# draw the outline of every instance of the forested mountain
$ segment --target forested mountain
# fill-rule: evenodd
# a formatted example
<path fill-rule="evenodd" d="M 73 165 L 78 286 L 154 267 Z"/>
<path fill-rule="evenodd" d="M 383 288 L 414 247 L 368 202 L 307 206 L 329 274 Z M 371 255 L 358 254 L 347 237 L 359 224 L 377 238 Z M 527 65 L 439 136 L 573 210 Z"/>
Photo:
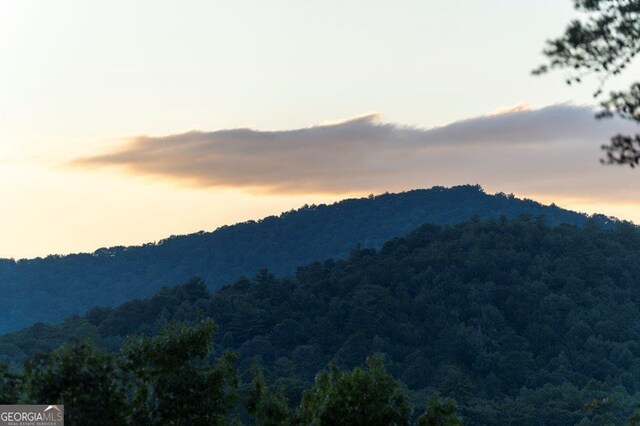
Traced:
<path fill-rule="evenodd" d="M 296 274 L 281 279 L 262 269 L 253 279 L 242 278 L 212 294 L 200 280 L 191 280 L 185 285 L 160 290 L 151 299 L 130 301 L 116 308 L 97 308 L 55 326 L 40 324 L 0 338 L 1 359 L 17 366 L 24 356 L 36 350 L 49 350 L 73 338 L 92 337 L 99 347 L 117 351 L 129 333 L 154 335 L 167 320 L 190 322 L 212 317 L 219 327 L 215 353 L 228 349 L 238 352 L 241 383 L 250 383 L 253 364 L 264 369 L 268 382 L 282 390 L 292 404 L 298 403 L 302 390 L 313 382 L 315 373 L 332 361 L 344 369 L 359 365 L 372 353 L 385 353 L 388 371 L 404 382 L 416 401 L 422 401 L 434 391 L 456 399 L 467 425 L 591 425 L 624 424 L 640 395 L 640 230 L 625 222 L 606 229 L 591 224 L 581 227 L 570 225 L 549 226 L 541 219 L 522 217 L 515 219 L 473 220 L 450 226 L 424 225 L 405 237 L 391 240 L 380 249 L 356 249 L 344 260 L 317 262 L 297 269 Z"/>
<path fill-rule="evenodd" d="M 451 224 L 466 220 L 476 215 L 482 218 L 505 216 L 511 219 L 521 214 L 544 215 L 548 224 L 568 223 L 582 225 L 588 220 L 587 216 L 553 206 L 545 206 L 530 200 L 522 200 L 504 194 L 488 195 L 478 186 L 460 186 L 447 189 L 442 187 L 342 201 L 331 205 L 308 206 L 274 217 L 222 227 L 213 232 L 204 232 L 183 236 L 174 236 L 154 244 L 132 247 L 116 247 L 99 249 L 93 253 L 20 260 L 0 259 L 0 332 L 12 330 L 41 321 L 59 321 L 73 313 L 81 313 L 96 305 L 112 306 L 137 297 L 147 297 L 164 285 L 175 285 L 194 276 L 201 276 L 213 291 L 241 275 L 253 275 L 263 266 L 278 274 L 290 274 L 298 266 L 320 259 L 345 257 L 354 246 L 378 248 L 390 238 L 403 235 L 423 223 Z M 612 223 L 608 217 L 597 216 L 592 219 L 599 224 Z"/>

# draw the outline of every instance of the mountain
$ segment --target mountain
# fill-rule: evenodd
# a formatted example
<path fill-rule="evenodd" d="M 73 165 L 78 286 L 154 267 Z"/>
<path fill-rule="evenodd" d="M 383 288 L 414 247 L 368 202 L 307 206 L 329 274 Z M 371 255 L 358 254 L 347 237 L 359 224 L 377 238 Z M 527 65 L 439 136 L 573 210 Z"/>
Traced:
<path fill-rule="evenodd" d="M 278 274 L 290 274 L 299 265 L 326 258 L 344 258 L 356 246 L 378 248 L 390 238 L 403 235 L 423 223 L 451 224 L 466 220 L 475 215 L 481 218 L 504 216 L 511 218 L 523 214 L 544 216 L 549 224 L 565 223 L 582 225 L 590 218 L 586 215 L 503 194 L 488 195 L 478 186 L 459 186 L 448 189 L 442 187 L 346 200 L 330 205 L 307 206 L 281 215 L 219 228 L 215 231 L 168 238 L 157 243 L 140 246 L 102 248 L 90 254 L 78 254 L 23 260 L 0 259 L 0 332 L 14 330 L 41 321 L 56 322 L 73 313 L 81 313 L 96 305 L 112 306 L 137 297 L 147 297 L 164 285 L 174 285 L 195 276 L 201 276 L 213 290 L 243 275 L 253 275 L 264 266 Z M 604 225 L 611 224 L 611 219 L 597 215 L 592 221 Z"/>
<path fill-rule="evenodd" d="M 168 320 L 193 322 L 205 317 L 214 318 L 219 330 L 215 354 L 227 348 L 239 352 L 241 379 L 246 385 L 253 365 L 262 366 L 269 381 L 293 402 L 299 399 L 301 389 L 310 386 L 316 372 L 332 361 L 344 369 L 360 364 L 369 353 L 385 353 L 389 371 L 406 384 L 416 401 L 422 401 L 433 391 L 456 399 L 468 425 L 591 425 L 624 424 L 640 396 L 640 230 L 625 222 L 610 227 L 561 225 L 553 227 L 536 218 L 521 217 L 517 219 L 473 220 L 450 226 L 424 225 L 403 238 L 394 238 L 377 251 L 373 249 L 354 249 L 346 260 L 316 262 L 298 269 L 294 275 L 280 279 L 263 269 L 252 279 L 242 278 L 212 294 L 197 278 L 175 288 L 163 288 L 150 299 L 130 301 L 116 308 L 98 308 L 54 326 L 41 324 L 0 337 L 0 360 L 15 362 L 35 350 L 49 350 L 66 341 L 90 336 L 102 347 L 117 351 L 129 333 L 152 335 Z"/>

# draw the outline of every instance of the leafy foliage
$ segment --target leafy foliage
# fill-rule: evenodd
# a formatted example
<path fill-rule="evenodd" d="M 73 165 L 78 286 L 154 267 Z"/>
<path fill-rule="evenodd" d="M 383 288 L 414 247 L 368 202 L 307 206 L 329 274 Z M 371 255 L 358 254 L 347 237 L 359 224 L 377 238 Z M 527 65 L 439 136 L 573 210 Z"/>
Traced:
<path fill-rule="evenodd" d="M 228 425 L 237 421 L 233 411 L 237 402 L 237 381 L 234 355 L 226 353 L 214 362 L 207 361 L 215 328 L 213 321 L 207 320 L 189 326 L 168 323 L 159 334 L 152 338 L 131 338 L 119 353 L 109 353 L 97 349 L 88 341 L 65 345 L 47 354 L 38 354 L 26 361 L 21 375 L 11 374 L 5 369 L 0 368 L 0 379 L 5 381 L 21 377 L 21 383 L 12 394 L 4 395 L 1 403 L 15 403 L 21 400 L 31 403 L 54 403 L 66 405 L 65 420 L 69 425 L 102 425 L 125 424 L 148 425 Z"/>
<path fill-rule="evenodd" d="M 456 415 L 457 405 L 455 400 L 449 399 L 442 401 L 434 394 L 428 402 L 427 409 L 424 414 L 419 417 L 416 426 L 461 426 L 463 423 L 461 418 Z"/>
<path fill-rule="evenodd" d="M 2 403 L 32 402 L 66 404 L 65 422 L 72 425 L 241 425 L 235 356 L 227 352 L 216 360 L 209 358 L 215 325 L 210 319 L 190 325 L 169 323 L 158 336 L 151 338 L 131 338 L 118 354 L 108 354 L 85 342 L 66 344 L 50 353 L 38 355 L 27 361 L 21 375 L 10 373 L 3 365 L 0 371 L 2 384 L 19 378 L 19 386 L 12 387 L 12 393 L 3 394 Z M 412 409 L 404 386 L 385 371 L 381 356 L 368 357 L 366 369 L 358 367 L 351 371 L 340 371 L 334 366 L 318 375 L 316 383 L 306 391 L 300 407 L 292 408 L 283 396 L 270 391 L 262 373 L 258 371 L 245 399 L 246 419 L 260 426 L 297 425 L 358 425 L 377 426 L 408 425 Z"/>
<path fill-rule="evenodd" d="M 130 405 L 132 422 L 138 425 L 175 424 L 203 425 L 224 425 L 230 422 L 229 415 L 236 406 L 238 386 L 235 367 L 236 357 L 230 353 L 226 353 L 214 364 L 207 362 L 216 326 L 211 319 L 198 323 L 194 328 L 170 323 L 154 338 L 134 338 L 129 340 L 123 349 L 123 364 L 122 369 L 126 374 L 126 379 L 132 398 Z"/>
<path fill-rule="evenodd" d="M 64 404 L 67 408 L 65 415 L 69 425 L 84 425 L 89 424 L 102 425 L 123 424 L 126 418 L 124 411 L 125 397 L 121 374 L 116 365 L 116 359 L 113 355 L 98 351 L 89 341 L 76 344 L 66 344 L 48 354 L 38 354 L 26 362 L 24 368 L 25 398 L 30 403 L 49 403 Z"/>
<path fill-rule="evenodd" d="M 393 379 L 385 370 L 382 358 L 378 356 L 368 357 L 366 369 L 357 366 L 353 371 L 341 372 L 334 366 L 318 374 L 314 386 L 303 394 L 301 406 L 301 414 L 305 424 L 313 425 L 360 426 L 393 426 L 408 425 L 410 420 L 411 408 L 401 383 Z"/>
<path fill-rule="evenodd" d="M 282 395 L 271 392 L 266 382 L 262 371 L 257 371 L 245 402 L 245 407 L 249 415 L 255 419 L 255 423 L 259 426 L 286 426 L 300 422 L 290 409 L 286 400 Z"/>
<path fill-rule="evenodd" d="M 625 71 L 640 52 L 640 0 L 574 0 L 576 9 L 587 14 L 588 18 L 584 20 L 575 20 L 570 23 L 561 37 L 548 41 L 544 53 L 550 59 L 550 63 L 539 68 L 533 73 L 544 73 L 550 68 L 568 69 L 572 73 L 566 83 L 580 83 L 586 75 L 597 75 L 600 79 L 600 85 L 593 96 L 598 97 L 602 92 L 606 80 Z M 614 115 L 640 123 L 640 83 L 635 82 L 626 93 L 622 91 L 611 92 L 609 98 L 601 103 L 602 109 L 598 117 L 610 117 Z M 613 137 L 610 145 L 603 145 L 606 155 L 606 162 L 610 164 L 627 164 L 634 168 L 640 161 L 640 135 L 617 135 Z"/>
<path fill-rule="evenodd" d="M 192 276 L 202 277 L 213 291 L 243 275 L 253 275 L 263 266 L 278 274 L 290 274 L 300 265 L 327 258 L 345 258 L 355 246 L 378 248 L 391 238 L 403 235 L 424 223 L 452 224 L 467 220 L 476 215 L 483 218 L 504 215 L 513 218 L 520 214 L 544 215 L 551 224 L 565 223 L 584 224 L 589 217 L 552 206 L 546 207 L 530 200 L 520 200 L 504 194 L 486 195 L 479 186 L 463 186 L 446 189 L 441 187 L 344 201 L 331 205 L 308 206 L 281 215 L 220 228 L 214 232 L 205 232 L 169 238 L 158 243 L 135 247 L 121 247 L 103 248 L 91 254 L 80 254 L 14 261 L 0 258 L 0 286 L 3 296 L 0 300 L 0 333 L 28 326 L 40 321 L 57 322 L 74 313 L 83 313 L 96 305 L 113 306 L 140 297 L 148 297 L 163 286 L 186 282 Z M 92 321 L 97 322 L 106 311 L 95 310 Z M 599 215 L 593 219 L 604 224 L 612 221 Z M 41 332 L 46 335 L 50 330 L 41 324 Z"/>

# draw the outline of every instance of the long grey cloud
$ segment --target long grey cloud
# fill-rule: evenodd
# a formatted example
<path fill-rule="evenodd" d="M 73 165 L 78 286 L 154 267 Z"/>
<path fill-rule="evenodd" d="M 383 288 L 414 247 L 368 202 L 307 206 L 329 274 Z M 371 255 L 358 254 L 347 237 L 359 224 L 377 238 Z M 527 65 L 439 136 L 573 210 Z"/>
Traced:
<path fill-rule="evenodd" d="M 112 151 L 74 160 L 75 165 L 92 166 L 117 166 L 137 174 L 163 177 L 202 187 L 238 187 L 255 191 L 298 193 L 372 191 L 478 182 L 486 186 L 528 193 L 557 193 L 576 196 L 615 195 L 633 199 L 640 195 L 633 185 L 626 184 L 630 175 L 627 169 L 601 166 L 599 146 L 615 133 L 639 131 L 636 125 L 616 120 L 595 121 L 592 108 L 561 104 L 536 110 L 518 111 L 463 120 L 441 127 L 427 129 L 380 122 L 375 114 L 338 123 L 294 130 L 272 131 L 237 129 L 208 132 L 197 131 L 161 137 L 136 136 Z"/>

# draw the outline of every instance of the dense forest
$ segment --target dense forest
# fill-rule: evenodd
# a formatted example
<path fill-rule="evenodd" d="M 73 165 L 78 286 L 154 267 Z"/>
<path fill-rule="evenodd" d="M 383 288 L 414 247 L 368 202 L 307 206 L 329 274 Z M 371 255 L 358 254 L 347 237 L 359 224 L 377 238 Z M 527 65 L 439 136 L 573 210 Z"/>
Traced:
<path fill-rule="evenodd" d="M 430 396 L 423 413 L 415 412 L 405 385 L 391 376 L 385 369 L 383 356 L 378 354 L 368 357 L 364 366 L 359 366 L 350 371 L 341 370 L 333 363 L 317 374 L 315 381 L 304 390 L 299 406 L 292 406 L 280 391 L 274 391 L 266 382 L 263 372 L 256 366 L 252 383 L 241 390 L 237 372 L 237 354 L 227 350 L 218 357 L 211 352 L 216 325 L 210 318 L 193 324 L 167 323 L 156 337 L 131 337 L 117 353 L 109 353 L 97 348 L 88 340 L 64 345 L 48 354 L 38 354 L 26 362 L 22 371 L 16 374 L 0 364 L 0 404 L 36 403 L 47 405 L 53 401 L 64 408 L 65 425 L 74 426 L 151 425 L 236 426 L 251 424 L 259 426 L 310 426 L 314 425 L 375 426 L 458 426 L 464 424 L 456 412 L 456 400 L 440 398 L 436 392 Z"/>
<path fill-rule="evenodd" d="M 461 186 L 448 189 L 442 187 L 342 201 L 331 205 L 308 206 L 281 215 L 220 228 L 215 231 L 174 237 L 144 246 L 103 248 L 93 253 L 20 260 L 0 259 L 0 332 L 13 330 L 30 325 L 38 321 L 57 322 L 74 313 L 82 313 L 96 305 L 114 306 L 137 297 L 148 297 L 162 286 L 179 284 L 194 276 L 202 277 L 212 291 L 242 275 L 253 275 L 264 266 L 277 274 L 292 274 L 296 267 L 321 259 L 346 257 L 354 246 L 377 248 L 391 238 L 404 235 L 423 223 L 454 224 L 477 215 L 482 218 L 505 216 L 513 218 L 521 214 L 543 215 L 549 224 L 569 223 L 580 225 L 590 219 L 585 215 L 502 194 L 486 195 L 479 186 Z M 602 215 L 591 219 L 603 226 L 613 221 Z"/>
<path fill-rule="evenodd" d="M 170 321 L 196 323 L 210 317 L 217 324 L 219 336 L 212 351 L 218 355 L 228 350 L 236 353 L 240 392 L 250 392 L 256 369 L 263 371 L 266 383 L 283 394 L 275 400 L 299 407 L 311 386 L 317 386 L 316 373 L 331 363 L 344 372 L 362 365 L 370 354 L 383 353 L 387 371 L 406 385 L 408 398 L 418 405 L 435 393 L 458 401 L 458 413 L 469 425 L 592 425 L 625 424 L 640 399 L 640 262 L 640 231 L 632 224 L 618 223 L 606 229 L 590 222 L 581 227 L 573 225 L 550 226 L 541 218 L 521 217 L 514 220 L 503 218 L 485 220 L 475 219 L 454 225 L 424 225 L 402 238 L 394 238 L 378 249 L 356 248 L 343 260 L 327 260 L 296 269 L 295 274 L 280 279 L 266 270 L 210 293 L 202 280 L 195 279 L 174 288 L 163 288 L 149 299 L 130 301 L 116 308 L 94 308 L 82 316 L 71 316 L 59 325 L 38 324 L 0 338 L 0 359 L 17 371 L 25 358 L 37 351 L 47 352 L 65 342 L 89 338 L 99 348 L 116 354 L 131 335 L 154 336 Z"/>

